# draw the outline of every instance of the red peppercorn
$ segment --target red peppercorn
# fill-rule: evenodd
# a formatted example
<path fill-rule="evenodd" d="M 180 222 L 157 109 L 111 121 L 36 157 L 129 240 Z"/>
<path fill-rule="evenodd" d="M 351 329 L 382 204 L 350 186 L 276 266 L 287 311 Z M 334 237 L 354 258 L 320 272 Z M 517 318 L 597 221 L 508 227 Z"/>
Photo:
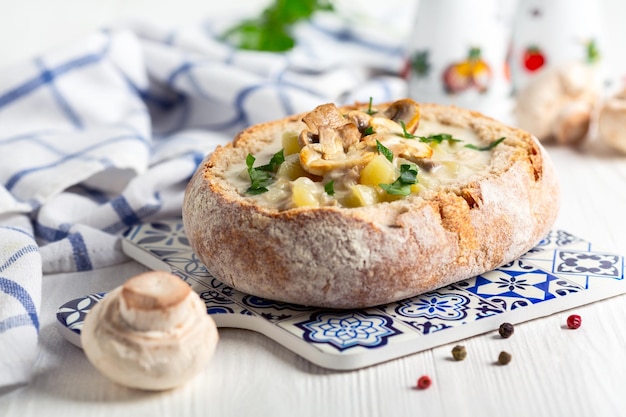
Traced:
<path fill-rule="evenodd" d="M 426 375 L 424 375 L 420 377 L 417 382 L 417 388 L 420 389 L 425 389 L 429 388 L 432 383 L 432 381 L 430 377 Z"/>
<path fill-rule="evenodd" d="M 582 320 L 580 316 L 575 314 L 571 315 L 567 318 L 567 326 L 571 329 L 578 329 L 581 325 Z"/>

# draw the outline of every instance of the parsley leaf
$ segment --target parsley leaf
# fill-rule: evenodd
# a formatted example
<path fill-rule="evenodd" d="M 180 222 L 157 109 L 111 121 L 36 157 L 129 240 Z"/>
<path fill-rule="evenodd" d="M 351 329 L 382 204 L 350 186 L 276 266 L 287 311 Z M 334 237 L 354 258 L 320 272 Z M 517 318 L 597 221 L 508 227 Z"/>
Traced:
<path fill-rule="evenodd" d="M 255 168 L 253 166 L 256 159 L 252 154 L 248 154 L 246 158 L 246 164 L 251 183 L 250 187 L 245 191 L 248 193 L 254 195 L 261 194 L 268 191 L 268 187 L 274 180 L 273 174 L 284 161 L 284 153 L 282 149 L 273 156 L 268 164 Z"/>
<path fill-rule="evenodd" d="M 282 148 L 281 150 L 273 155 L 268 164 L 261 166 L 257 167 L 256 169 L 264 171 L 273 172 L 275 172 L 281 164 L 285 161 L 284 155 L 284 151 Z"/>
<path fill-rule="evenodd" d="M 500 143 L 505 140 L 505 137 L 500 137 L 502 138 L 492 141 L 489 145 L 482 147 L 480 147 L 473 144 L 466 144 L 465 147 L 471 149 L 479 151 L 487 151 L 491 150 Z"/>
<path fill-rule="evenodd" d="M 363 131 L 362 135 L 363 137 L 366 136 L 374 134 L 375 132 L 372 126 L 369 126 Z"/>
<path fill-rule="evenodd" d="M 426 137 L 427 136 L 421 136 L 417 138 L 421 141 L 419 142 L 430 143 L 435 143 L 440 144 L 444 141 L 453 142 L 461 142 L 461 140 L 459 139 L 454 138 L 451 134 L 443 133 L 439 133 L 441 134 L 432 134 Z"/>
<path fill-rule="evenodd" d="M 334 180 L 332 180 L 330 181 L 324 185 L 324 189 L 327 195 L 333 196 L 335 194 L 334 185 Z"/>
<path fill-rule="evenodd" d="M 372 107 L 372 101 L 373 101 L 372 97 L 369 98 L 369 102 L 368 109 L 367 108 L 366 112 L 368 115 L 373 115 L 377 113 L 377 111 L 373 110 Z"/>
<path fill-rule="evenodd" d="M 400 124 L 403 130 L 403 133 L 399 136 L 409 139 L 415 139 L 416 137 L 416 136 L 408 132 L 405 125 L 404 121 L 400 120 Z"/>
<path fill-rule="evenodd" d="M 333 11 L 333 6 L 329 0 L 303 0 L 299 1 L 285 0 L 276 0 L 263 11 L 259 17 L 246 20 L 229 29 L 222 35 L 222 39 L 241 49 L 262 51 L 283 52 L 293 48 L 296 42 L 292 34 L 292 28 L 297 22 L 309 20 L 318 11 Z"/>
<path fill-rule="evenodd" d="M 386 158 L 389 162 L 393 162 L 393 153 L 386 147 L 380 142 L 377 139 L 376 142 L 377 151 L 381 154 L 386 157 Z"/>
<path fill-rule="evenodd" d="M 411 185 L 418 183 L 417 179 L 418 169 L 415 164 L 402 164 L 400 167 L 401 171 L 400 176 L 391 184 L 379 184 L 379 186 L 389 194 L 396 195 L 408 196 L 411 191 Z"/>

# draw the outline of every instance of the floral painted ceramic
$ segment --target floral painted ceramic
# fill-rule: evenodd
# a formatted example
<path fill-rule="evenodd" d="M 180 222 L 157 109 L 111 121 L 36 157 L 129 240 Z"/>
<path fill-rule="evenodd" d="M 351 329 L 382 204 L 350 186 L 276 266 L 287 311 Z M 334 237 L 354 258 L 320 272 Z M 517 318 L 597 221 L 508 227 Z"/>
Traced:
<path fill-rule="evenodd" d="M 520 91 L 535 77 L 547 69 L 575 62 L 582 62 L 597 67 L 598 84 L 610 82 L 607 65 L 610 58 L 607 50 L 602 11 L 597 1 L 591 0 L 520 0 L 515 15 L 510 56 L 510 63 L 513 87 L 516 91 Z"/>
<path fill-rule="evenodd" d="M 479 111 L 501 119 L 505 117 L 505 106 L 510 97 L 510 80 L 507 65 L 507 54 L 510 36 L 510 23 L 514 2 L 510 0 L 421 0 L 418 7 L 414 32 L 409 41 L 409 95 L 418 101 L 451 104 Z"/>

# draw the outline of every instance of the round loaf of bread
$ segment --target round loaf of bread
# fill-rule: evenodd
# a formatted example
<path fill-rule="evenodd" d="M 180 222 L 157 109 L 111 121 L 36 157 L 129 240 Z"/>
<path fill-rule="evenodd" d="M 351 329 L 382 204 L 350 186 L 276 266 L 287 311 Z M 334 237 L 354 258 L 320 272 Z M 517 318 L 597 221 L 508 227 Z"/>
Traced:
<path fill-rule="evenodd" d="M 310 112 L 246 128 L 230 143 L 207 156 L 187 186 L 183 207 L 184 228 L 194 251 L 212 275 L 227 285 L 248 294 L 278 301 L 329 308 L 362 308 L 405 299 L 491 270 L 523 255 L 547 234 L 557 215 L 559 196 L 558 183 L 549 156 L 534 136 L 474 112 L 450 106 L 419 104 L 407 99 L 373 106 L 366 103 L 336 108 L 333 104 L 322 105 Z"/>

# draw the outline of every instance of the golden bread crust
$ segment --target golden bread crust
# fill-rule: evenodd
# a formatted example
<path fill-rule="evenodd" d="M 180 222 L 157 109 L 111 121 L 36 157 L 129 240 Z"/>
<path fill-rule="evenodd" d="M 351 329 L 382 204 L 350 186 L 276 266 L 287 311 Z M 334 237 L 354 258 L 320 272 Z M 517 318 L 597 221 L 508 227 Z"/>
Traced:
<path fill-rule="evenodd" d="M 488 141 L 505 136 L 506 140 L 494 149 L 490 167 L 482 174 L 396 201 L 355 208 L 322 207 L 314 208 L 296 208 L 280 211 L 262 207 L 239 193 L 225 178 L 224 172 L 231 164 L 242 161 L 248 153 L 256 153 L 276 135 L 286 130 L 300 129 L 302 114 L 250 127 L 239 134 L 232 143 L 218 149 L 206 158 L 188 184 L 183 205 L 184 227 L 195 253 L 213 275 L 226 284 L 246 293 L 284 302 L 331 308 L 360 308 L 387 303 L 420 294 L 490 270 L 517 258 L 537 244 L 547 233 L 555 220 L 558 209 L 558 183 L 550 159 L 536 138 L 526 132 L 506 126 L 477 113 L 453 107 L 420 103 L 421 117 L 473 130 Z"/>

